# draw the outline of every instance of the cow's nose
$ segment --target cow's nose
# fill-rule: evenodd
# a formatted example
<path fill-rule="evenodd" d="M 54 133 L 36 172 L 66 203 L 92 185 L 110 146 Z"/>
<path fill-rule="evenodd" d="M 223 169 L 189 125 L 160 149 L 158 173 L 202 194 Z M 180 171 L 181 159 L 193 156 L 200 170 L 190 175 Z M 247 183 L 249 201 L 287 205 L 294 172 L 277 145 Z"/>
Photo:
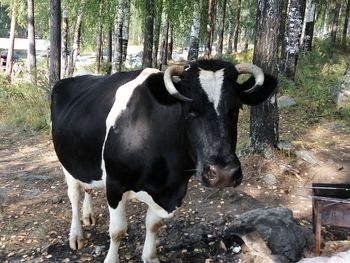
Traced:
<path fill-rule="evenodd" d="M 233 166 L 227 166 L 223 168 L 217 165 L 209 165 L 209 166 L 205 175 L 206 178 L 205 178 L 208 183 L 209 186 L 214 187 L 218 187 L 223 188 L 221 187 L 237 186 L 241 183 L 242 179 L 242 173 L 241 168 L 239 165 Z"/>

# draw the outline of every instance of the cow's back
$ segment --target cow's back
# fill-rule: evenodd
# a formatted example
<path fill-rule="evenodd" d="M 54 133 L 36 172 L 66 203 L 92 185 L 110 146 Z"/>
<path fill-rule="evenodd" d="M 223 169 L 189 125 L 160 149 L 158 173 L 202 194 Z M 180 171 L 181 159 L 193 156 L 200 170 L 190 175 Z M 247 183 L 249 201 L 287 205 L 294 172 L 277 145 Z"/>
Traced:
<path fill-rule="evenodd" d="M 64 79 L 58 82 L 53 89 L 51 110 L 53 142 L 59 160 L 66 170 L 74 177 L 84 182 L 89 183 L 93 180 L 100 180 L 102 172 L 101 169 L 102 147 L 106 130 L 106 126 L 105 122 L 108 114 L 114 102 L 116 90 L 122 85 L 136 77 L 141 72 L 118 73 L 110 76 L 102 77 L 89 75 L 72 78 Z"/>

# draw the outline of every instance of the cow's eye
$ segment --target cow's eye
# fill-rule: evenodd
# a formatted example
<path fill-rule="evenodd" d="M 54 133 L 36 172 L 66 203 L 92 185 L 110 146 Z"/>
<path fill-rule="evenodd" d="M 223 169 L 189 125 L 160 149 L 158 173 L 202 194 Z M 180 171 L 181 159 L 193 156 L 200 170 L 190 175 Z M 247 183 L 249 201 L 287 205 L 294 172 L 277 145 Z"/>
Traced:
<path fill-rule="evenodd" d="M 188 115 L 189 117 L 189 118 L 193 119 L 198 117 L 198 116 L 197 112 L 193 111 L 190 111 Z"/>

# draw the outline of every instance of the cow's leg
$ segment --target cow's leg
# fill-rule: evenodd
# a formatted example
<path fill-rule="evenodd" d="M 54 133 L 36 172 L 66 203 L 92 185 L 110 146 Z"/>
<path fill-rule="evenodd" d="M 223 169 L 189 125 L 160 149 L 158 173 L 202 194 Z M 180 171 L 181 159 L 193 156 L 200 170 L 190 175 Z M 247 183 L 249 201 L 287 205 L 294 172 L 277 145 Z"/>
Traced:
<path fill-rule="evenodd" d="M 105 259 L 104 263 L 119 263 L 119 256 L 118 252 L 120 243 L 124 237 L 126 233 L 127 229 L 127 223 L 125 207 L 127 199 L 127 193 L 125 193 L 115 209 L 111 207 L 110 199 L 108 201 L 109 205 L 110 221 L 109 229 L 110 239 L 110 247 L 107 255 Z M 108 187 L 107 189 L 107 198 L 108 196 Z"/>
<path fill-rule="evenodd" d="M 80 183 L 70 175 L 68 171 L 66 171 L 63 167 L 63 169 L 68 187 L 68 196 L 70 200 L 71 204 L 72 212 L 72 216 L 70 233 L 69 242 L 70 248 L 74 250 L 79 249 L 81 249 L 84 245 L 84 239 L 82 227 L 80 219 L 79 203 L 80 201 Z"/>
<path fill-rule="evenodd" d="M 146 236 L 142 254 L 142 258 L 144 263 L 159 263 L 159 261 L 157 257 L 156 246 L 156 238 L 157 232 L 161 226 L 161 217 L 160 217 L 149 207 L 147 212 L 146 219 Z"/>
<path fill-rule="evenodd" d="M 84 200 L 83 205 L 83 221 L 84 225 L 95 225 L 96 221 L 96 219 L 93 212 L 92 203 L 92 195 L 91 191 L 89 191 L 85 190 Z"/>

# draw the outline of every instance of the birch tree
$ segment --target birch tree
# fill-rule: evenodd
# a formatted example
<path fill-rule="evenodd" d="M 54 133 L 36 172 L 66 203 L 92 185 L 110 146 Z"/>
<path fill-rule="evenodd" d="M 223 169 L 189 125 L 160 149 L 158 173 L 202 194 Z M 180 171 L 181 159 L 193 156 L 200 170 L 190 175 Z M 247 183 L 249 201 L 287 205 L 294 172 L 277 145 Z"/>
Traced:
<path fill-rule="evenodd" d="M 227 54 L 232 54 L 233 46 L 234 27 L 234 21 L 233 23 L 234 17 L 234 0 L 229 0 L 228 3 L 228 28 L 227 45 Z"/>
<path fill-rule="evenodd" d="M 96 56 L 95 69 L 95 73 L 99 74 L 101 67 L 101 62 L 103 55 L 103 16 L 104 4 L 104 0 L 99 0 L 99 8 L 98 27 L 98 36 L 96 46 Z"/>
<path fill-rule="evenodd" d="M 302 32 L 304 13 L 305 8 L 304 4 L 304 0 L 290 0 L 289 5 L 287 17 L 287 27 L 286 34 L 285 47 L 283 57 L 283 65 L 282 69 L 286 76 L 294 81 L 295 72 L 298 59 L 298 55 L 299 51 L 301 34 Z"/>
<path fill-rule="evenodd" d="M 346 8 L 344 22 L 342 36 L 342 45 L 345 46 L 346 44 L 347 34 L 349 21 L 350 5 L 350 0 L 348 0 L 346 6 Z"/>
<path fill-rule="evenodd" d="M 199 9 L 200 11 L 200 5 L 198 1 L 194 1 L 193 11 L 193 15 L 191 28 L 190 43 L 187 60 L 189 61 L 193 61 L 198 59 L 199 45 L 200 22 L 200 14 Z"/>
<path fill-rule="evenodd" d="M 37 80 L 36 59 L 35 36 L 34 13 L 34 0 L 28 0 L 28 44 L 27 61 L 27 65 L 28 71 L 30 75 L 30 79 L 35 85 Z"/>
<path fill-rule="evenodd" d="M 234 51 L 237 52 L 238 50 L 238 41 L 240 30 L 240 24 L 241 8 L 241 0 L 238 0 L 237 7 L 237 11 L 235 24 L 234 35 Z"/>
<path fill-rule="evenodd" d="M 259 0 L 258 3 L 255 41 L 254 46 L 255 46 L 253 58 L 253 63 L 262 68 L 264 72 L 277 77 L 278 49 L 279 31 L 281 20 L 281 16 L 282 2 L 279 0 Z M 276 93 L 273 93 L 268 100 L 256 106 L 251 106 L 250 131 L 251 148 L 253 151 L 266 153 L 265 150 L 276 146 L 278 141 L 278 117 L 279 119 L 277 103 Z"/>
<path fill-rule="evenodd" d="M 221 11 L 221 15 L 219 31 L 218 46 L 217 54 L 220 58 L 222 57 L 223 49 L 223 39 L 225 27 L 225 23 L 226 5 L 227 0 L 223 0 L 222 2 Z"/>
<path fill-rule="evenodd" d="M 316 6 L 315 0 L 307 0 L 306 6 L 305 17 L 305 30 L 303 42 L 304 47 L 304 51 L 311 51 L 312 49 L 312 45 L 314 33 L 315 14 Z"/>
<path fill-rule="evenodd" d="M 67 10 L 63 10 L 62 15 L 62 30 L 61 28 L 62 34 L 62 44 L 61 49 L 62 47 L 61 56 L 62 54 L 61 65 L 61 78 L 65 78 L 67 74 L 68 60 L 68 32 L 69 28 L 68 23 L 68 12 Z"/>
<path fill-rule="evenodd" d="M 11 5 L 11 20 L 9 45 L 7 54 L 6 65 L 6 77 L 10 82 L 13 69 L 13 57 L 15 37 L 16 29 L 17 17 L 16 19 L 17 13 L 17 2 L 16 0 L 12 0 Z"/>
<path fill-rule="evenodd" d="M 205 49 L 205 53 L 204 55 L 207 59 L 211 57 L 212 48 L 213 40 L 214 29 L 215 13 L 216 0 L 208 0 L 208 14 L 207 27 L 206 42 Z"/>

